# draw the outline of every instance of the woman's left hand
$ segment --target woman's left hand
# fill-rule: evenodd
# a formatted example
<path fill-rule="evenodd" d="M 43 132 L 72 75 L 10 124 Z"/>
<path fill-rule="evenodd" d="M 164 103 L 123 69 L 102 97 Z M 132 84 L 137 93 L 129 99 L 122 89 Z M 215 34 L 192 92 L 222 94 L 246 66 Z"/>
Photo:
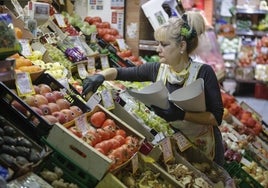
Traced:
<path fill-rule="evenodd" d="M 153 105 L 151 107 L 152 110 L 159 116 L 167 121 L 167 122 L 179 120 L 183 120 L 185 115 L 185 111 L 180 108 L 176 106 L 171 102 L 169 102 L 170 108 L 166 110 Z"/>

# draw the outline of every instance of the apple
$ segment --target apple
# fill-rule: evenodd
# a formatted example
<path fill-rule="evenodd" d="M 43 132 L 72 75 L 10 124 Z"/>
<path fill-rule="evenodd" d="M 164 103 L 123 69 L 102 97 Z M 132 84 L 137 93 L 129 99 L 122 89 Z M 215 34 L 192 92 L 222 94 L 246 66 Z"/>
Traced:
<path fill-rule="evenodd" d="M 34 94 L 34 101 L 35 105 L 32 106 L 37 106 L 37 107 L 43 104 L 48 104 L 48 102 L 47 98 L 40 94 L 36 94 L 35 96 Z"/>
<path fill-rule="evenodd" d="M 51 113 L 51 111 L 48 105 L 49 104 L 43 104 L 38 107 L 42 112 L 44 115 L 50 115 Z"/>
<path fill-rule="evenodd" d="M 31 106 L 31 109 L 41 116 L 44 115 L 41 109 L 35 106 Z"/>
<path fill-rule="evenodd" d="M 33 85 L 33 89 L 34 87 L 35 94 L 40 94 L 40 89 L 37 85 Z"/>
<path fill-rule="evenodd" d="M 56 102 L 56 98 L 53 92 L 48 92 L 43 94 L 47 99 L 49 103 L 53 103 L 51 102 L 55 103 Z"/>
<path fill-rule="evenodd" d="M 55 103 L 51 102 L 53 103 L 49 103 L 47 104 L 50 109 L 51 113 L 58 111 L 60 111 L 60 110 L 59 106 Z"/>
<path fill-rule="evenodd" d="M 63 99 L 64 98 L 64 94 L 61 92 L 56 90 L 52 92 L 54 95 L 57 101 L 59 99 Z"/>
<path fill-rule="evenodd" d="M 35 97 L 32 95 L 27 95 L 24 100 L 26 104 L 28 104 L 30 106 L 35 106 L 36 105 L 35 101 Z"/>
<path fill-rule="evenodd" d="M 43 95 L 45 93 L 52 92 L 52 90 L 49 85 L 45 84 L 39 84 L 38 86 L 40 90 L 39 93 Z"/>
<path fill-rule="evenodd" d="M 58 119 L 52 115 L 43 115 L 45 116 L 41 116 L 50 124 L 53 124 L 58 122 Z"/>
<path fill-rule="evenodd" d="M 80 107 L 73 105 L 75 106 L 70 106 L 70 108 L 69 109 L 73 112 L 75 117 L 77 117 L 83 114 L 83 110 L 82 112 L 81 108 L 78 108 Z"/>
<path fill-rule="evenodd" d="M 65 114 L 63 112 L 57 111 L 55 112 L 53 112 L 52 115 L 57 118 L 58 122 L 62 124 L 66 123 L 67 122 L 69 121 L 67 120 Z"/>
<path fill-rule="evenodd" d="M 56 104 L 59 106 L 60 110 L 65 109 L 69 109 L 71 105 L 70 102 L 65 99 L 58 99 L 57 101 L 56 99 Z"/>
<path fill-rule="evenodd" d="M 75 117 L 74 113 L 69 109 L 63 109 L 59 112 L 62 112 L 65 116 L 65 118 L 67 119 L 67 123 L 68 122 L 74 119 Z"/>

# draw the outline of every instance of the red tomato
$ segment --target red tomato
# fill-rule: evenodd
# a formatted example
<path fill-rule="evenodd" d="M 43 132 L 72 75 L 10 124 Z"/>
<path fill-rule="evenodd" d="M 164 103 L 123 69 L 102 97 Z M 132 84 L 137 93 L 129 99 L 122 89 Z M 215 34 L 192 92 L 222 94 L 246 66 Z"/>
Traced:
<path fill-rule="evenodd" d="M 120 142 L 116 139 L 113 139 L 113 138 L 109 140 L 111 145 L 111 149 L 115 149 L 119 147 L 120 146 L 121 146 Z"/>
<path fill-rule="evenodd" d="M 90 118 L 90 121 L 92 125 L 98 128 L 102 126 L 102 125 L 106 119 L 106 114 L 104 112 L 100 111 L 93 113 Z"/>
<path fill-rule="evenodd" d="M 116 128 L 116 124 L 115 124 L 114 120 L 113 120 L 109 118 L 108 118 L 103 122 L 102 127 L 103 128 L 108 126 L 112 126 L 110 127 Z"/>
<path fill-rule="evenodd" d="M 125 138 L 123 136 L 119 135 L 116 135 L 112 138 L 117 140 L 121 143 L 119 144 L 122 145 L 125 143 Z"/>
<path fill-rule="evenodd" d="M 110 151 L 111 147 L 112 147 L 111 142 L 107 141 L 109 140 L 105 140 L 95 145 L 94 148 L 97 148 L 95 149 L 100 148 L 103 150 L 103 151 L 105 155 Z"/>
<path fill-rule="evenodd" d="M 132 55 L 127 58 L 131 61 L 138 61 L 140 59 L 136 56 Z"/>
<path fill-rule="evenodd" d="M 110 138 L 113 138 L 116 134 L 116 130 L 113 126 L 109 125 L 103 128 L 105 131 L 106 131 L 110 134 Z"/>
<path fill-rule="evenodd" d="M 92 133 L 87 133 L 83 138 L 83 140 L 89 144 L 89 145 L 94 146 L 96 143 L 97 145 L 98 139 L 97 141 L 98 138 Z"/>
<path fill-rule="evenodd" d="M 71 132 L 80 138 L 82 137 L 82 133 L 76 128 L 78 127 L 73 126 L 69 128 L 68 128 Z"/>
<path fill-rule="evenodd" d="M 101 128 L 97 129 L 97 130 L 96 134 L 100 135 L 102 139 L 103 140 L 107 140 L 111 138 L 110 136 L 110 132 Z"/>
<path fill-rule="evenodd" d="M 120 129 L 116 130 L 116 135 L 120 135 L 125 138 L 126 138 L 126 133 L 123 129 Z"/>
<path fill-rule="evenodd" d="M 110 34 L 106 33 L 103 37 L 104 40 L 108 42 L 114 42 L 116 38 L 114 38 L 116 37 Z"/>
<path fill-rule="evenodd" d="M 125 139 L 125 144 L 126 144 L 132 147 L 137 147 L 139 145 L 139 141 L 136 137 L 132 136 L 127 136 Z"/>

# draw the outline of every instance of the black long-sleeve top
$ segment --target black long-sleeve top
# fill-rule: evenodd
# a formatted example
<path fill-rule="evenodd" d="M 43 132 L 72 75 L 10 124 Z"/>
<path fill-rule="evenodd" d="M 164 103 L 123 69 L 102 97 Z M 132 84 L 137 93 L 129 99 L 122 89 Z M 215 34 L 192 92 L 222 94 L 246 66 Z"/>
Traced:
<path fill-rule="evenodd" d="M 219 125 L 221 124 L 222 120 L 223 111 L 223 107 L 220 90 L 218 82 L 214 71 L 211 66 L 207 64 L 203 64 L 201 67 L 197 76 L 197 78 L 203 78 L 204 81 L 206 105 L 206 110 L 212 113 L 216 119 Z M 146 63 L 144 64 L 136 67 L 124 68 L 117 68 L 118 73 L 116 79 L 116 80 L 133 81 L 150 81 L 155 82 L 157 77 L 158 72 L 160 65 L 160 63 Z M 169 84 L 171 83 L 167 82 L 166 86 L 170 93 L 171 93 L 175 90 L 180 88 L 184 85 L 173 84 Z"/>

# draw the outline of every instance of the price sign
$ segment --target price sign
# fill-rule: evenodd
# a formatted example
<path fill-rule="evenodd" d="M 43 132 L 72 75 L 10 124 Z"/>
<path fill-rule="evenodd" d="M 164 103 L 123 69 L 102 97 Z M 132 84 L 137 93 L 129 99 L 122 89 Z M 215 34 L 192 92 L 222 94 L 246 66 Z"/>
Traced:
<path fill-rule="evenodd" d="M 163 156 L 165 163 L 167 163 L 174 158 L 173 155 L 171 142 L 169 137 L 165 138 L 165 139 L 161 141 L 162 150 L 163 152 Z"/>
<path fill-rule="evenodd" d="M 79 76 L 81 79 L 85 79 L 88 75 L 88 73 L 86 69 L 84 64 L 82 63 L 78 64 L 77 63 L 77 68 Z"/>
<path fill-rule="evenodd" d="M 87 133 L 90 128 L 87 120 L 86 114 L 82 114 L 82 115 L 76 118 L 75 121 L 75 125 L 80 132 L 81 130 L 81 132 L 83 136 Z"/>
<path fill-rule="evenodd" d="M 136 153 L 133 157 L 131 161 L 132 167 L 132 173 L 135 174 L 139 167 L 139 163 L 138 154 Z"/>
<path fill-rule="evenodd" d="M 57 22 L 59 27 L 63 28 L 66 27 L 66 26 L 63 15 L 61 14 L 54 14 L 54 16 Z"/>
<path fill-rule="evenodd" d="M 100 103 L 101 99 L 101 97 L 96 93 L 94 93 L 89 99 L 86 104 L 88 105 L 86 106 L 88 106 L 92 109 L 94 109 L 97 105 L 98 104 Z"/>
<path fill-rule="evenodd" d="M 252 163 L 248 160 L 246 158 L 242 157 L 240 163 L 248 167 L 250 167 Z"/>
<path fill-rule="evenodd" d="M 101 64 L 103 70 L 109 68 L 110 67 L 107 55 L 102 55 L 100 56 Z"/>
<path fill-rule="evenodd" d="M 91 74 L 93 74 L 95 71 L 95 57 L 88 57 L 87 60 L 88 58 L 87 65 L 87 71 Z"/>
<path fill-rule="evenodd" d="M 30 94 L 34 94 L 35 93 L 32 83 L 31 78 L 28 72 L 23 72 L 21 73 L 17 73 L 16 76 L 16 80 L 15 82 L 17 90 L 19 96 L 25 96 Z"/>
<path fill-rule="evenodd" d="M 116 39 L 116 41 L 119 47 L 120 51 L 124 51 L 127 50 L 127 46 L 124 39 Z"/>
<path fill-rule="evenodd" d="M 96 43 L 97 39 L 96 41 L 96 37 L 97 33 L 91 33 L 90 43 L 91 42 L 92 43 Z"/>
<path fill-rule="evenodd" d="M 191 143 L 182 133 L 178 132 L 174 134 L 173 137 L 175 139 L 180 150 L 182 152 L 191 147 L 192 145 Z"/>
<path fill-rule="evenodd" d="M 62 79 L 58 79 L 56 80 L 64 86 L 64 88 L 65 88 L 69 90 L 69 83 L 67 78 L 60 78 Z"/>
<path fill-rule="evenodd" d="M 32 48 L 28 39 L 22 39 L 18 40 L 22 47 L 22 52 L 20 53 L 24 56 L 26 56 L 26 57 L 31 55 L 32 53 Z"/>
<path fill-rule="evenodd" d="M 101 92 L 102 102 L 103 100 L 103 105 L 106 109 L 110 110 L 115 108 L 115 106 L 111 91 L 107 89 L 105 89 Z"/>

